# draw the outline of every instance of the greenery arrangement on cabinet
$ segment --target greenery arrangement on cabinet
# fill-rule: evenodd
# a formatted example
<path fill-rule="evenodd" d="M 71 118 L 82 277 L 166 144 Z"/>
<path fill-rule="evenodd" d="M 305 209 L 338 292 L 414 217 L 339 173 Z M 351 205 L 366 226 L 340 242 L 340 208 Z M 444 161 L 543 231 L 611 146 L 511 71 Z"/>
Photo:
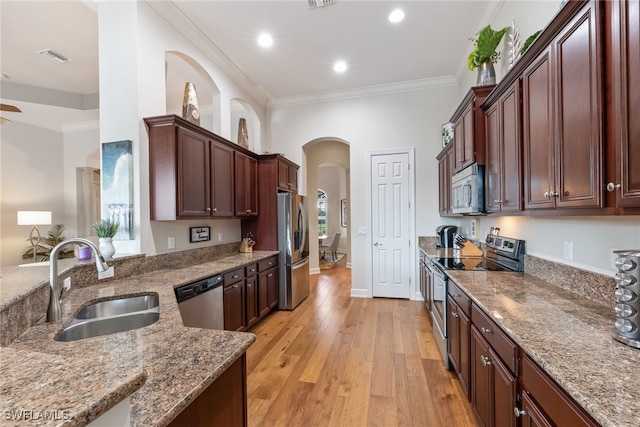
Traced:
<path fill-rule="evenodd" d="M 117 233 L 119 229 L 119 222 L 109 219 L 105 219 L 93 224 L 93 228 L 99 238 L 113 238 Z"/>
<path fill-rule="evenodd" d="M 535 40 L 541 32 L 543 30 L 539 30 L 533 34 L 526 39 L 521 49 L 520 50 L 520 55 L 522 55 L 526 52 L 529 47 Z"/>
<path fill-rule="evenodd" d="M 34 247 L 32 246 L 28 247 L 22 255 L 22 259 L 33 259 L 35 249 L 37 262 L 48 261 L 52 249 L 59 243 L 65 240 L 63 234 L 66 227 L 62 224 L 53 224 L 48 232 L 47 237 L 41 238 L 38 244 Z M 58 258 L 70 258 L 74 256 L 73 246 L 67 249 L 63 248 L 59 253 Z"/>
<path fill-rule="evenodd" d="M 508 31 L 509 27 L 506 27 L 499 30 L 493 30 L 489 24 L 476 33 L 478 37 L 477 39 L 471 38 L 477 48 L 471 52 L 468 58 L 468 66 L 470 70 L 474 70 L 480 67 L 484 62 L 489 61 L 492 63 L 496 63 L 500 57 L 500 52 L 495 51 L 507 30 Z"/>

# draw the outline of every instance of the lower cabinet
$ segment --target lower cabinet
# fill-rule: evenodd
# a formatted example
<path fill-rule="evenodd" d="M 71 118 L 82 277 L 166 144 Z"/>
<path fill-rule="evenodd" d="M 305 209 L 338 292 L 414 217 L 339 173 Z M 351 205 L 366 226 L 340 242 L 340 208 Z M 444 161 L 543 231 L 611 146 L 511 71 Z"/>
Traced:
<path fill-rule="evenodd" d="M 170 423 L 168 427 L 207 427 L 211 426 L 244 427 L 248 425 L 247 408 L 246 363 L 246 357 L 244 353 L 239 359 L 228 367 L 224 372 Z"/>
<path fill-rule="evenodd" d="M 258 262 L 258 309 L 261 316 L 269 312 L 278 306 L 279 300 L 278 260 L 276 256 Z"/>
<path fill-rule="evenodd" d="M 244 267 L 230 272 L 224 275 L 223 301 L 224 303 L 224 326 L 225 330 L 238 331 L 242 331 L 246 330 L 245 315 L 245 274 Z"/>
<path fill-rule="evenodd" d="M 246 280 L 245 287 L 245 324 L 247 329 L 251 328 L 259 320 L 258 305 L 258 283 L 257 270 L 258 268 L 256 263 L 255 263 L 245 267 Z"/>
<path fill-rule="evenodd" d="M 448 347 L 448 354 L 449 360 L 453 369 L 457 374 L 467 398 L 470 398 L 470 378 L 471 374 L 470 359 L 470 327 L 471 323 L 469 313 L 471 302 L 469 298 L 451 281 L 449 281 L 448 309 L 447 314 L 448 318 L 447 322 L 449 330 Z"/>

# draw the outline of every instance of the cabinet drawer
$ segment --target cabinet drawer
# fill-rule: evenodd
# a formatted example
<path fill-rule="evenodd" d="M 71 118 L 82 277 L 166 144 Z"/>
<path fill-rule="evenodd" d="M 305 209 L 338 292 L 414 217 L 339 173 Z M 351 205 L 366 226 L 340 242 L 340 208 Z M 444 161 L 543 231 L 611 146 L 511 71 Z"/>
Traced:
<path fill-rule="evenodd" d="M 243 266 L 242 268 L 240 268 L 224 274 L 224 286 L 228 286 L 228 285 L 236 283 L 244 279 L 245 277 L 245 270 Z"/>
<path fill-rule="evenodd" d="M 258 263 L 258 271 L 261 272 L 265 271 L 277 265 L 277 257 L 273 257 L 263 260 Z"/>
<path fill-rule="evenodd" d="M 258 267 L 257 263 L 255 263 L 245 266 L 245 275 L 246 277 L 250 277 L 256 275 L 258 271 Z"/>
<path fill-rule="evenodd" d="M 512 372 L 516 372 L 517 354 L 517 346 L 483 311 L 474 304 L 472 304 L 472 311 L 471 316 L 472 322 L 503 361 Z"/>
<path fill-rule="evenodd" d="M 462 311 L 469 317 L 470 315 L 471 299 L 451 280 L 448 281 L 449 291 L 448 289 L 449 294 L 456 302 Z"/>
<path fill-rule="evenodd" d="M 529 393 L 533 399 L 548 417 L 552 420 L 555 425 L 564 426 L 598 426 L 586 412 L 573 401 L 561 387 L 529 358 L 526 354 L 522 359 L 521 374 L 522 386 L 525 392 Z"/>

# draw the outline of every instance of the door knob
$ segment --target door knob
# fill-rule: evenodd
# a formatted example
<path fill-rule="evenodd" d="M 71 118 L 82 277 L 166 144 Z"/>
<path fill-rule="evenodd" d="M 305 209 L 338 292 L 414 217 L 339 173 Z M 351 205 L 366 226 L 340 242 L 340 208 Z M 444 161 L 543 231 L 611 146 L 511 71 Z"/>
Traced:
<path fill-rule="evenodd" d="M 612 192 L 616 189 L 620 189 L 621 187 L 621 185 L 619 184 L 614 184 L 613 182 L 609 182 L 606 187 L 606 188 L 608 192 Z"/>
<path fill-rule="evenodd" d="M 520 417 L 521 416 L 526 415 L 526 411 L 522 410 L 521 411 L 518 407 L 514 407 L 514 413 L 516 417 Z"/>

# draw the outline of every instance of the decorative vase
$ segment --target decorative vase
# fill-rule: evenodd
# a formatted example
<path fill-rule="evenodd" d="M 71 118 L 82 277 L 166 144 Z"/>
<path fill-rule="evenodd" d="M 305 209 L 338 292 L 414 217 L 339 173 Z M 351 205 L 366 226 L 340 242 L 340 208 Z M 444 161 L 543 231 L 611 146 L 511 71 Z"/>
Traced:
<path fill-rule="evenodd" d="M 188 121 L 200 126 L 200 117 L 198 101 L 197 100 L 196 89 L 194 84 L 188 81 L 185 86 L 183 101 L 182 112 L 182 117 Z"/>
<path fill-rule="evenodd" d="M 480 64 L 478 68 L 477 82 L 477 86 L 492 85 L 496 84 L 496 78 L 494 66 L 491 59 L 487 58 Z"/>
<path fill-rule="evenodd" d="M 99 249 L 102 255 L 105 259 L 111 259 L 115 253 L 116 251 L 112 241 L 112 238 L 108 237 L 104 237 L 106 238 L 99 238 Z"/>
<path fill-rule="evenodd" d="M 240 118 L 239 120 L 238 131 L 238 135 L 237 142 L 240 146 L 248 149 L 248 130 L 247 123 L 245 118 Z"/>

